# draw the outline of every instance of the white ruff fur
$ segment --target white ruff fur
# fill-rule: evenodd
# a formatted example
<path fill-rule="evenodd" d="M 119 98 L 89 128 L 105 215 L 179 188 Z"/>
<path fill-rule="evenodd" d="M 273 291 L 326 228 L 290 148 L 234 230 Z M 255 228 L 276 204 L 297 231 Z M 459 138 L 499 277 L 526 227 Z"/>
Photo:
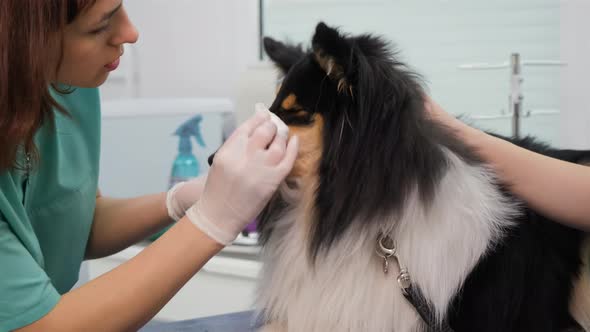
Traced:
<path fill-rule="evenodd" d="M 433 304 L 439 319 L 444 319 L 449 304 L 469 273 L 489 247 L 499 240 L 513 217 L 518 214 L 516 205 L 505 198 L 496 188 L 494 174 L 482 166 L 470 166 L 451 153 L 447 152 L 450 165 L 437 190 L 432 206 L 427 212 L 416 194 L 409 198 L 401 218 L 390 217 L 373 224 L 358 220 L 326 254 L 318 256 L 315 268 L 311 267 L 306 253 L 310 240 L 308 230 L 310 212 L 313 202 L 296 201 L 293 209 L 275 222 L 272 235 L 263 251 L 264 266 L 259 286 L 257 308 L 264 311 L 266 321 L 273 323 L 263 331 L 299 331 L 314 332 L 337 331 L 405 332 L 420 331 L 422 321 L 403 296 L 396 281 L 399 270 L 392 259 L 389 274 L 385 275 L 382 268 L 383 261 L 374 253 L 379 232 L 384 231 L 396 241 L 400 258 L 409 271 L 413 281 Z M 281 191 L 285 196 L 294 196 L 291 192 Z M 313 196 L 298 194 L 301 198 Z"/>

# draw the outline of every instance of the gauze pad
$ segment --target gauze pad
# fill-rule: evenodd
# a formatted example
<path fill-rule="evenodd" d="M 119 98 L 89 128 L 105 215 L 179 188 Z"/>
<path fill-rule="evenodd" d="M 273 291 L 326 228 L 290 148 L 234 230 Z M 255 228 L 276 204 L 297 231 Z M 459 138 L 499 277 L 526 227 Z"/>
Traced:
<path fill-rule="evenodd" d="M 257 112 L 260 111 L 264 111 L 269 112 L 271 117 L 271 121 L 276 125 L 277 129 L 277 135 L 283 136 L 283 137 L 287 139 L 288 137 L 289 129 L 287 125 L 276 115 L 268 110 L 268 108 L 262 103 L 256 103 L 255 105 L 255 109 Z"/>

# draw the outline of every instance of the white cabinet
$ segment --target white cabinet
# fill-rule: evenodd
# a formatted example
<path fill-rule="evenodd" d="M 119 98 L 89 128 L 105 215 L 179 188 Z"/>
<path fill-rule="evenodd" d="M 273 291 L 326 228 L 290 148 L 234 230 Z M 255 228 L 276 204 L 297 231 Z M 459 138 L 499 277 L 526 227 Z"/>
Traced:
<path fill-rule="evenodd" d="M 100 173 L 99 186 L 103 195 L 110 197 L 127 198 L 166 191 L 174 159 L 178 153 L 179 138 L 173 134 L 182 123 L 198 114 L 202 115 L 201 132 L 205 142 L 205 148 L 197 145 L 193 139 L 192 150 L 198 161 L 203 173 L 208 170 L 207 157 L 221 146 L 224 136 L 234 128 L 229 115 L 233 115 L 234 109 L 233 103 L 229 99 L 221 98 L 132 98 L 106 101 L 102 106 L 102 128 Z"/>
<path fill-rule="evenodd" d="M 258 253 L 258 247 L 248 247 L 232 246 L 225 249 L 206 264 L 200 272 L 196 274 L 156 316 L 154 320 L 165 321 L 175 321 L 249 310 L 252 309 L 256 280 L 261 264 L 257 259 Z M 131 247 L 117 254 L 104 258 L 85 262 L 89 279 L 94 279 L 122 264 L 136 255 L 144 248 L 146 244 L 139 244 Z"/>

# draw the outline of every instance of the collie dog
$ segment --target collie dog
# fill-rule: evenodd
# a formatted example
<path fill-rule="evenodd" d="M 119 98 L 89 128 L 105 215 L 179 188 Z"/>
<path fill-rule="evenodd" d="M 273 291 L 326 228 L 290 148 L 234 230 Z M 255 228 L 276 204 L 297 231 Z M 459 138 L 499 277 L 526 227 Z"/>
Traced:
<path fill-rule="evenodd" d="M 293 170 L 260 216 L 259 223 L 263 248 L 263 269 L 259 285 L 257 305 L 266 331 L 312 332 L 343 331 L 399 332 L 420 331 L 511 332 L 590 331 L 590 268 L 585 260 L 590 256 L 585 234 L 544 217 L 510 194 L 508 185 L 499 180 L 492 169 L 446 128 L 432 122 L 425 113 L 423 87 L 418 76 L 401 63 L 388 43 L 373 35 L 350 36 L 321 23 L 317 26 L 309 51 L 266 38 L 264 42 L 266 52 L 285 75 L 270 110 L 284 120 L 301 141 L 299 155 Z M 590 151 L 556 150 L 526 137 L 513 143 L 549 156 L 577 163 L 590 162 Z"/>

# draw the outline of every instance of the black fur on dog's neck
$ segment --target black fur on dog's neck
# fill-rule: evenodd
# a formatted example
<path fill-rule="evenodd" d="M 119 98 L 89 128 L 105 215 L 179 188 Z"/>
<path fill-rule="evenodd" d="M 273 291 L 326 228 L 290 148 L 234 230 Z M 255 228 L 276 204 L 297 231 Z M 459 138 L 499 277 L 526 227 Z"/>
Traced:
<path fill-rule="evenodd" d="M 281 54 L 276 54 L 276 42 L 266 40 L 267 51 L 272 59 L 287 73 L 274 105 L 275 112 L 282 97 L 294 91 L 299 91 L 305 108 L 323 117 L 323 149 L 318 171 L 319 175 L 314 218 L 312 222 L 310 252 L 312 258 L 336 241 L 355 223 L 377 222 L 382 217 L 400 214 L 408 197 L 416 190 L 426 206 L 432 200 L 438 185 L 448 166 L 443 147 L 451 150 L 470 162 L 478 162 L 475 157 L 445 129 L 428 120 L 424 106 L 423 91 L 418 76 L 397 60 L 389 45 L 380 38 L 369 35 L 349 37 L 320 23 L 313 38 L 312 50 L 306 54 L 300 53 L 300 61 L 294 62 L 292 53 L 287 57 L 284 47 Z M 272 227 L 266 227 L 274 209 L 267 209 L 262 218 L 263 239 L 268 237 Z M 327 73 L 323 59 L 335 70 Z M 307 82 L 302 76 L 322 78 Z M 276 201 L 270 206 L 281 206 Z"/>

